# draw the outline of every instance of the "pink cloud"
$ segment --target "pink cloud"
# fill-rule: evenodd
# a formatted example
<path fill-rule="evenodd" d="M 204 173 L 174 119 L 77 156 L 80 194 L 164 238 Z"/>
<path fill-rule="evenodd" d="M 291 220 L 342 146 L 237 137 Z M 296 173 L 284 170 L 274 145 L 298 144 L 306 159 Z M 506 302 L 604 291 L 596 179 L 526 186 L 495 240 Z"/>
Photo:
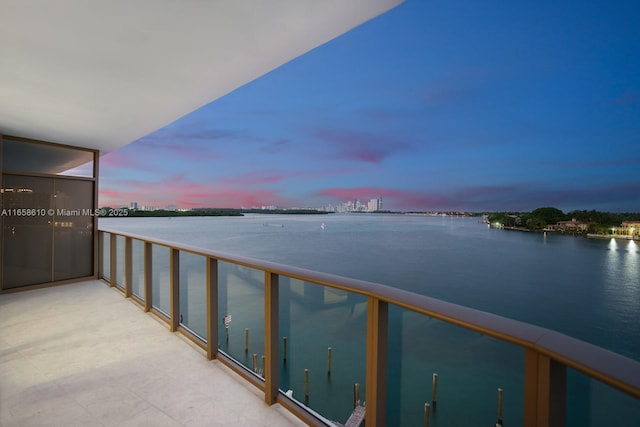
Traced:
<path fill-rule="evenodd" d="M 255 206 L 270 205 L 287 206 L 291 204 L 291 200 L 281 197 L 276 191 L 259 189 L 260 190 L 232 187 L 220 187 L 212 184 L 189 181 L 183 174 L 178 174 L 156 182 L 122 182 L 110 184 L 120 186 L 120 188 L 102 187 L 99 194 L 99 206 L 126 206 L 135 201 L 142 205 L 147 205 L 161 207 L 168 205 L 176 205 L 182 207 L 221 207 L 238 208 L 242 206 Z"/>
<path fill-rule="evenodd" d="M 239 189 L 213 189 L 205 194 L 200 194 L 194 197 L 194 194 L 186 194 L 181 198 L 179 198 L 177 203 L 181 206 L 202 207 L 232 207 L 234 208 L 269 205 L 287 206 L 290 201 L 278 195 L 275 191 L 267 190 Z"/>
<path fill-rule="evenodd" d="M 344 174 L 350 174 L 359 170 L 355 168 L 344 169 L 346 168 L 327 168 L 329 169 L 296 171 L 288 170 L 265 170 L 252 172 L 235 177 L 230 177 L 221 181 L 224 185 L 239 186 L 243 186 L 269 184 L 280 182 L 292 179 L 315 178 L 325 178 L 328 176 L 336 176 Z"/>
<path fill-rule="evenodd" d="M 339 131 L 326 129 L 319 129 L 314 132 L 315 137 L 329 144 L 331 148 L 337 152 L 336 157 L 351 160 L 369 163 L 379 164 L 388 157 L 408 149 L 409 144 L 392 138 L 379 135 L 360 132 Z"/>

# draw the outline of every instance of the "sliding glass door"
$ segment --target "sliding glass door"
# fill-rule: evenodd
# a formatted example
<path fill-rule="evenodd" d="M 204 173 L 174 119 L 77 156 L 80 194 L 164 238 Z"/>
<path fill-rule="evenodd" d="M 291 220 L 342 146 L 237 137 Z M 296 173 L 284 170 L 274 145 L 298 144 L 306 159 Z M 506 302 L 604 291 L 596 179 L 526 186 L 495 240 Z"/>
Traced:
<path fill-rule="evenodd" d="M 66 178 L 55 178 L 5 174 L 3 178 L 3 249 L 2 288 L 7 289 L 84 277 L 93 276 L 93 249 L 94 219 L 93 215 L 94 182 L 89 180 Z"/>
<path fill-rule="evenodd" d="M 91 216 L 93 203 L 93 181 L 56 178 L 54 182 L 54 208 L 55 214 L 53 218 L 53 280 L 56 281 L 89 276 L 93 275 L 93 239 L 94 217 Z"/>
<path fill-rule="evenodd" d="M 53 190 L 53 180 L 49 178 L 13 175 L 3 175 L 3 210 L 2 214 L 3 224 L 3 288 L 7 289 L 36 284 L 51 282 L 53 278 L 53 238 L 51 217 L 46 214 L 52 208 Z"/>

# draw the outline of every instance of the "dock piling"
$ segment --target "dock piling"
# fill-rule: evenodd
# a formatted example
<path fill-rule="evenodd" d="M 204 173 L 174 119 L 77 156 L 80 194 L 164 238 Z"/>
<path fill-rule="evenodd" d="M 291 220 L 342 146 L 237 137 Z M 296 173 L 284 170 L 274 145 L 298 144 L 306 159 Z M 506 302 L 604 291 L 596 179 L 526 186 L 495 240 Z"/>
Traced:
<path fill-rule="evenodd" d="M 438 375 L 437 373 L 433 373 L 432 380 L 432 404 L 434 411 L 435 411 L 437 403 L 437 391 L 438 379 Z"/>
<path fill-rule="evenodd" d="M 502 426 L 503 424 L 503 390 L 502 388 L 498 388 L 498 421 L 497 425 Z"/>
<path fill-rule="evenodd" d="M 353 403 L 354 408 L 358 407 L 360 403 L 360 385 L 359 383 L 355 383 L 354 386 L 354 405 Z"/>
<path fill-rule="evenodd" d="M 284 364 L 286 364 L 287 358 L 287 336 L 283 337 L 283 360 Z"/>
<path fill-rule="evenodd" d="M 425 403 L 424 406 L 424 427 L 429 427 L 430 417 L 430 405 L 429 403 Z"/>

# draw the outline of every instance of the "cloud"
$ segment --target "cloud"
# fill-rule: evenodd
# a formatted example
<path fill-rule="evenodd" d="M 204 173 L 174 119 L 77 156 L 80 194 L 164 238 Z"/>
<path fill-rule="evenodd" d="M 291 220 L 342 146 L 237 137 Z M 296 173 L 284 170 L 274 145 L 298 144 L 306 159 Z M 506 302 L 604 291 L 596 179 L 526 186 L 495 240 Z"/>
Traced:
<path fill-rule="evenodd" d="M 144 163 L 140 161 L 141 157 L 127 153 L 126 147 L 117 151 L 112 152 L 100 157 L 100 166 L 110 168 L 123 168 L 138 169 L 144 166 Z"/>
<path fill-rule="evenodd" d="M 281 153 L 290 148 L 290 141 L 286 139 L 279 139 L 268 143 L 260 150 L 268 154 L 277 154 Z"/>
<path fill-rule="evenodd" d="M 236 177 L 224 179 L 222 182 L 225 184 L 240 185 L 255 185 L 270 184 L 282 181 L 288 178 L 290 178 L 296 175 L 295 173 L 290 173 L 280 170 L 265 170 L 263 171 L 258 171 L 252 172 Z"/>
<path fill-rule="evenodd" d="M 335 157 L 342 159 L 367 163 L 380 164 L 387 158 L 392 156 L 400 152 L 406 151 L 410 145 L 405 142 L 397 140 L 393 138 L 382 135 L 363 132 L 341 131 L 326 129 L 315 129 L 314 136 L 323 142 L 328 143 L 331 149 L 335 151 Z"/>
<path fill-rule="evenodd" d="M 384 209 L 406 211 L 473 211 L 477 212 L 500 211 L 531 211 L 539 207 L 554 206 L 567 212 L 573 210 L 588 209 L 636 212 L 640 211 L 640 199 L 629 198 L 629 194 L 640 194 L 640 182 L 628 182 L 596 186 L 592 185 L 579 190 L 573 187 L 561 188 L 548 188 L 535 183 L 523 183 L 498 186 L 471 186 L 452 188 L 444 192 L 436 190 L 407 190 L 377 187 L 329 188 L 316 191 L 314 195 L 328 200 L 332 203 L 340 203 L 350 200 L 358 200 L 365 202 L 372 198 L 382 196 Z"/>
<path fill-rule="evenodd" d="M 340 175 L 347 175 L 355 173 L 367 171 L 364 167 L 360 169 L 356 168 L 329 168 L 305 170 L 273 169 L 255 171 L 240 175 L 226 178 L 220 181 L 222 184 L 230 186 L 242 186 L 265 185 L 278 183 L 293 180 L 298 183 L 301 180 L 312 180 L 319 179 L 323 180 L 329 177 L 336 177 Z"/>
<path fill-rule="evenodd" d="M 169 205 L 176 205 L 182 207 L 220 207 L 239 208 L 243 206 L 257 206 L 268 205 L 289 206 L 294 202 L 279 195 L 277 191 L 273 190 L 243 188 L 235 186 L 218 186 L 207 183 L 189 181 L 185 174 L 176 174 L 155 182 L 111 181 L 101 188 L 99 194 L 99 206 L 128 206 L 130 202 L 135 201 L 142 205 L 161 207 Z"/>
<path fill-rule="evenodd" d="M 179 132 L 172 132 L 162 129 L 152 134 L 142 138 L 131 144 L 130 148 L 140 152 L 144 152 L 146 156 L 160 156 L 164 154 L 173 155 L 193 160 L 216 160 L 221 157 L 215 153 L 213 142 L 223 136 L 206 132 L 181 133 Z"/>

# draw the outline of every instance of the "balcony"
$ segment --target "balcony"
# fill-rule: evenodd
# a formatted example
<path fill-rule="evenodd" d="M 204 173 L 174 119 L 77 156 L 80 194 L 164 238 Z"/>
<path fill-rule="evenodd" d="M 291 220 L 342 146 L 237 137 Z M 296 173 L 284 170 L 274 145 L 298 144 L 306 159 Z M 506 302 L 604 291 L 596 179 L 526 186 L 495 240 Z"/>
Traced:
<path fill-rule="evenodd" d="M 499 424 L 533 426 L 596 425 L 632 425 L 640 413 L 640 363 L 560 333 L 389 287 L 108 230 L 99 231 L 101 277 L 129 301 L 96 282 L 2 296 L 1 325 L 12 333 L 0 339 L 3 349 L 2 389 L 12 390 L 8 397 L 2 392 L 2 423 L 25 425 L 17 416 L 54 418 L 66 406 L 73 422 L 84 424 L 85 417 L 116 417 L 104 425 L 136 425 L 147 412 L 166 421 L 198 426 L 201 419 L 256 425 L 293 425 L 301 420 L 308 425 L 335 425 L 346 422 L 358 401 L 366 402 L 366 425 L 490 425 Z M 43 362 L 39 369 L 18 363 Z M 361 396 L 354 396 L 355 384 L 361 385 Z M 50 401 L 40 398 L 53 390 Z M 162 331 L 161 324 L 174 334 Z M 14 358 L 13 353 L 29 357 Z"/>

